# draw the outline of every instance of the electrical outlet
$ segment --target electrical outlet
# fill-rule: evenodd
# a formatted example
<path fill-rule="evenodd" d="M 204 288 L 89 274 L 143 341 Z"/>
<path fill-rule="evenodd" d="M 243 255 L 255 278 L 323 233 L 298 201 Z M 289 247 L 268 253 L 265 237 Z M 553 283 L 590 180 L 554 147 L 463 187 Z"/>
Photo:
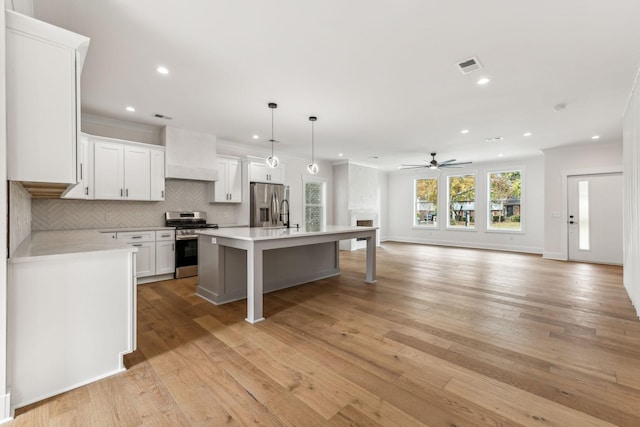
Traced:
<path fill-rule="evenodd" d="M 135 214 L 135 218 L 137 219 L 141 219 L 142 217 L 142 213 L 140 212 L 136 212 Z"/>
<path fill-rule="evenodd" d="M 109 213 L 105 213 L 105 219 L 108 223 L 109 222 L 112 220 L 112 214 L 108 212 Z"/>

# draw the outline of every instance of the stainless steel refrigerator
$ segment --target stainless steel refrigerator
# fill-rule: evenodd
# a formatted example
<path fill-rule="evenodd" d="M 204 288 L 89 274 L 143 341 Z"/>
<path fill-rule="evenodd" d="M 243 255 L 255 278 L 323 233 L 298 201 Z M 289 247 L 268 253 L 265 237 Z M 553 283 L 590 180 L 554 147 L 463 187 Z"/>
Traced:
<path fill-rule="evenodd" d="M 250 227 L 280 227 L 285 226 L 288 221 L 288 215 L 289 211 L 285 193 L 285 186 L 282 184 L 273 184 L 252 182 L 250 185 Z"/>

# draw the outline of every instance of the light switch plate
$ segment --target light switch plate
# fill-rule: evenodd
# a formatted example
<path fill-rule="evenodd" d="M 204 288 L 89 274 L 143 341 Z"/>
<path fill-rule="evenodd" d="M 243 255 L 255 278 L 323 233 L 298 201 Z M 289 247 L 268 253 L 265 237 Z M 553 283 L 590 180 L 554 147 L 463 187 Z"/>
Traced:
<path fill-rule="evenodd" d="M 211 239 L 211 243 L 213 244 L 217 244 L 217 238 L 213 237 Z"/>

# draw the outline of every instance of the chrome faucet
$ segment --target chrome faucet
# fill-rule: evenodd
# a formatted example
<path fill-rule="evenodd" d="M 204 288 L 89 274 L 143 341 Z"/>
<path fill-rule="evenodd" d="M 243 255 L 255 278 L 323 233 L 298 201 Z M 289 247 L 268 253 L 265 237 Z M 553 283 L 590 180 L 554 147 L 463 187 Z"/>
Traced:
<path fill-rule="evenodd" d="M 280 212 L 280 220 L 284 223 L 282 224 L 288 228 L 290 227 L 289 208 L 289 203 L 287 199 L 283 199 L 281 203 Z M 285 202 L 286 204 L 286 211 L 285 208 Z"/>

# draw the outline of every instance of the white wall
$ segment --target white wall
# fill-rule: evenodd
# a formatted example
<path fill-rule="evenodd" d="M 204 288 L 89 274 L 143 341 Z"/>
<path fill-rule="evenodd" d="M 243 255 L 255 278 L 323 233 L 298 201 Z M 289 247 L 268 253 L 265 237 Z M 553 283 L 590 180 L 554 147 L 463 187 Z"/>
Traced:
<path fill-rule="evenodd" d="M 623 280 L 624 285 L 639 317 L 640 317 L 640 261 L 640 211 L 640 90 L 637 77 L 625 112 L 624 121 L 623 143 L 624 163 L 624 193 L 623 224 L 624 248 L 623 269 L 624 273 Z"/>
<path fill-rule="evenodd" d="M 530 158 L 510 161 L 472 165 L 464 169 L 459 169 L 436 171 L 426 170 L 410 170 L 388 173 L 388 232 L 387 239 L 395 241 L 491 249 L 536 253 L 542 253 L 544 229 L 543 219 L 544 181 L 544 159 L 542 155 Z M 413 226 L 414 204 L 414 179 L 435 176 L 439 177 L 439 207 L 440 217 L 444 219 L 447 205 L 446 194 L 447 176 L 463 174 L 476 174 L 476 231 L 447 229 L 443 220 L 436 229 L 426 229 Z M 487 172 L 521 170 L 523 179 L 522 210 L 522 232 L 507 232 L 487 231 L 486 223 L 487 215 Z"/>
<path fill-rule="evenodd" d="M 568 175 L 573 175 L 622 171 L 622 143 L 597 143 L 581 144 L 545 150 L 545 168 L 544 185 L 545 189 L 544 230 L 544 258 L 566 260 L 568 256 L 567 251 L 567 218 L 566 179 Z"/>

